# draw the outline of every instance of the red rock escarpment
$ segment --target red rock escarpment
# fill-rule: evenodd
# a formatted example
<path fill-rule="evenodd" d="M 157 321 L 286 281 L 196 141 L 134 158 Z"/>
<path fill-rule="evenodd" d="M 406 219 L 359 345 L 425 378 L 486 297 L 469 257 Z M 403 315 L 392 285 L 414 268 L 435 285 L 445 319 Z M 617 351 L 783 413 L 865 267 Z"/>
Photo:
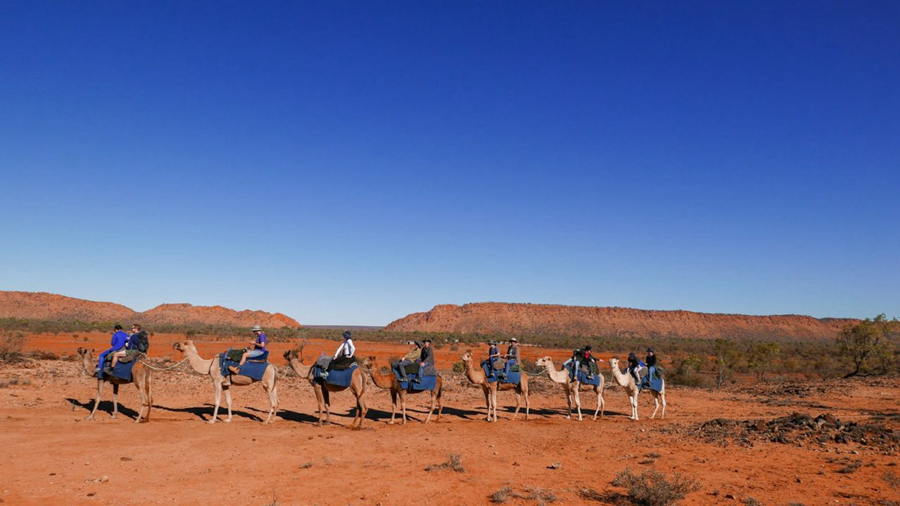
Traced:
<path fill-rule="evenodd" d="M 237 311 L 220 306 L 194 306 L 190 304 L 163 304 L 143 313 L 137 312 L 123 305 L 107 302 L 98 302 L 41 292 L 0 291 L 0 318 L 16 318 L 40 320 L 98 322 L 116 322 L 127 325 L 136 321 L 143 324 L 200 325 L 247 327 L 255 325 L 266 327 L 300 327 L 297 321 L 283 314 L 249 310 Z"/>
<path fill-rule="evenodd" d="M 408 331 L 520 335 L 628 336 L 651 338 L 657 337 L 771 339 L 805 339 L 834 338 L 843 327 L 860 321 L 853 319 L 818 319 L 807 316 L 791 315 L 761 316 L 700 313 L 680 310 L 672 311 L 647 310 L 613 307 L 593 307 L 508 303 L 474 303 L 462 305 L 438 305 L 428 312 L 414 313 L 393 322 L 385 328 L 389 331 Z"/>

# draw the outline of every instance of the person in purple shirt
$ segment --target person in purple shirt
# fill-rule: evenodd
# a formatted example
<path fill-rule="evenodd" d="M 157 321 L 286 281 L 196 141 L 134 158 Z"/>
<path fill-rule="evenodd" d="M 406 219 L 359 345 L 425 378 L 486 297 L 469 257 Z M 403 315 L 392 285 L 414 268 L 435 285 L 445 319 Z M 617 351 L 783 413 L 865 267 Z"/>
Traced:
<path fill-rule="evenodd" d="M 122 331 L 122 325 L 115 325 L 111 340 L 111 348 L 103 352 L 99 356 L 99 360 L 95 374 L 98 378 L 102 377 L 102 368 L 107 355 L 120 350 L 123 349 L 128 339 L 128 335 Z"/>
<path fill-rule="evenodd" d="M 240 366 L 243 366 L 248 359 L 255 358 L 261 356 L 266 350 L 267 339 L 265 334 L 259 326 L 255 326 L 252 330 L 256 337 L 255 340 L 249 342 L 249 348 L 243 354 L 238 367 L 232 366 L 229 367 L 232 373 L 238 374 Z"/>

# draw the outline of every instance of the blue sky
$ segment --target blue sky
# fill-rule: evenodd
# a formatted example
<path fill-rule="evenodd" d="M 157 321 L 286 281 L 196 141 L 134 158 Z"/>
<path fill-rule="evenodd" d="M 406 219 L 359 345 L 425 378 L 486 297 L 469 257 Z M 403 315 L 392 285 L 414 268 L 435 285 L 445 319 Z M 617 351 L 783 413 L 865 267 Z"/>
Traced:
<path fill-rule="evenodd" d="M 167 301 L 281 311 L 309 324 L 381 324 L 440 303 L 500 301 L 824 316 L 900 316 L 900 8 L 898 2 L 619 2 L 265 2 L 34 2 L 0 3 L 0 289 L 43 291 L 122 303 L 141 311 Z"/>

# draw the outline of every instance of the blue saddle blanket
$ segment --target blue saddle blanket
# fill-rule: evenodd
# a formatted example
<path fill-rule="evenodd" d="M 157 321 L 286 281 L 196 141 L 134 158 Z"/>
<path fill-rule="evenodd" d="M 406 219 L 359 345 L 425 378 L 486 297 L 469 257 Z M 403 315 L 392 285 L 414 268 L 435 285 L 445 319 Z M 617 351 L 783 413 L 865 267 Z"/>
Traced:
<path fill-rule="evenodd" d="M 641 389 L 648 389 L 658 392 L 662 390 L 663 386 L 663 380 L 659 377 L 654 366 L 649 369 L 649 374 L 645 377 L 643 379 L 640 386 Z"/>
<path fill-rule="evenodd" d="M 328 371 L 327 377 L 323 378 L 325 370 L 318 366 L 315 367 L 314 372 L 314 376 L 319 383 L 323 382 L 336 386 L 345 387 L 349 387 L 352 380 L 353 372 L 360 366 L 354 364 L 346 370 L 334 370 Z"/>
<path fill-rule="evenodd" d="M 239 367 L 239 375 L 246 376 L 256 381 L 260 381 L 262 378 L 269 364 L 268 362 L 248 361 L 242 366 L 239 366 L 239 361 L 232 361 L 225 358 L 227 354 L 222 354 L 220 357 L 220 371 L 223 376 L 228 376 L 233 374 L 229 369 L 230 366 Z"/>
<path fill-rule="evenodd" d="M 577 372 L 577 380 L 581 383 L 586 385 L 599 386 L 599 373 L 593 375 L 590 379 L 580 368 Z M 566 365 L 567 373 L 571 379 L 572 376 L 572 369 L 575 365 L 571 364 Z"/>
<path fill-rule="evenodd" d="M 117 378 L 125 380 L 132 381 L 132 370 L 134 366 L 139 360 L 133 360 L 127 363 L 117 362 L 115 367 L 112 371 L 111 375 Z"/>
<path fill-rule="evenodd" d="M 494 370 L 489 361 L 485 361 L 481 363 L 487 380 L 490 383 L 500 381 L 500 383 L 519 385 L 521 378 L 521 372 L 511 370 L 506 377 L 501 377 L 503 370 Z"/>
<path fill-rule="evenodd" d="M 418 373 L 414 374 L 407 374 L 408 381 L 405 382 L 401 380 L 400 373 L 394 369 L 394 373 L 403 389 L 410 391 L 431 391 L 436 388 L 437 378 L 436 374 L 431 376 L 427 375 L 423 376 L 420 381 L 416 381 L 419 377 Z"/>

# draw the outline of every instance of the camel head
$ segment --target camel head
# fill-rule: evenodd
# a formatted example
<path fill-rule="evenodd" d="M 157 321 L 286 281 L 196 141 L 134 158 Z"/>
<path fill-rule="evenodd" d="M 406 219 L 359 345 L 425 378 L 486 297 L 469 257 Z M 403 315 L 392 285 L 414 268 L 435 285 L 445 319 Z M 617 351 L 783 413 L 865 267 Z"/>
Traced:
<path fill-rule="evenodd" d="M 535 361 L 535 365 L 539 367 L 548 367 L 552 365 L 552 360 L 548 355 L 544 357 L 539 358 Z"/>
<path fill-rule="evenodd" d="M 368 356 L 362 363 L 363 366 L 369 369 L 376 368 L 377 357 L 373 356 Z"/>
<path fill-rule="evenodd" d="M 610 358 L 609 363 L 612 368 L 618 369 L 619 367 L 619 362 L 618 358 L 612 357 L 614 358 Z"/>
<path fill-rule="evenodd" d="M 197 350 L 192 340 L 182 340 L 184 341 L 175 342 L 172 347 L 176 350 L 185 353 L 189 351 L 193 351 L 196 355 Z"/>
<path fill-rule="evenodd" d="M 86 357 L 91 358 L 94 350 L 91 350 L 84 348 L 79 347 L 77 350 L 78 355 L 82 357 L 88 356 Z"/>
<path fill-rule="evenodd" d="M 298 357 L 298 352 L 295 348 L 291 350 L 287 350 L 283 355 L 285 359 L 289 362 L 293 359 L 297 359 Z"/>
<path fill-rule="evenodd" d="M 461 354 L 461 360 L 466 363 L 471 362 L 472 358 L 472 352 L 471 350 L 467 350 L 462 356 Z"/>

